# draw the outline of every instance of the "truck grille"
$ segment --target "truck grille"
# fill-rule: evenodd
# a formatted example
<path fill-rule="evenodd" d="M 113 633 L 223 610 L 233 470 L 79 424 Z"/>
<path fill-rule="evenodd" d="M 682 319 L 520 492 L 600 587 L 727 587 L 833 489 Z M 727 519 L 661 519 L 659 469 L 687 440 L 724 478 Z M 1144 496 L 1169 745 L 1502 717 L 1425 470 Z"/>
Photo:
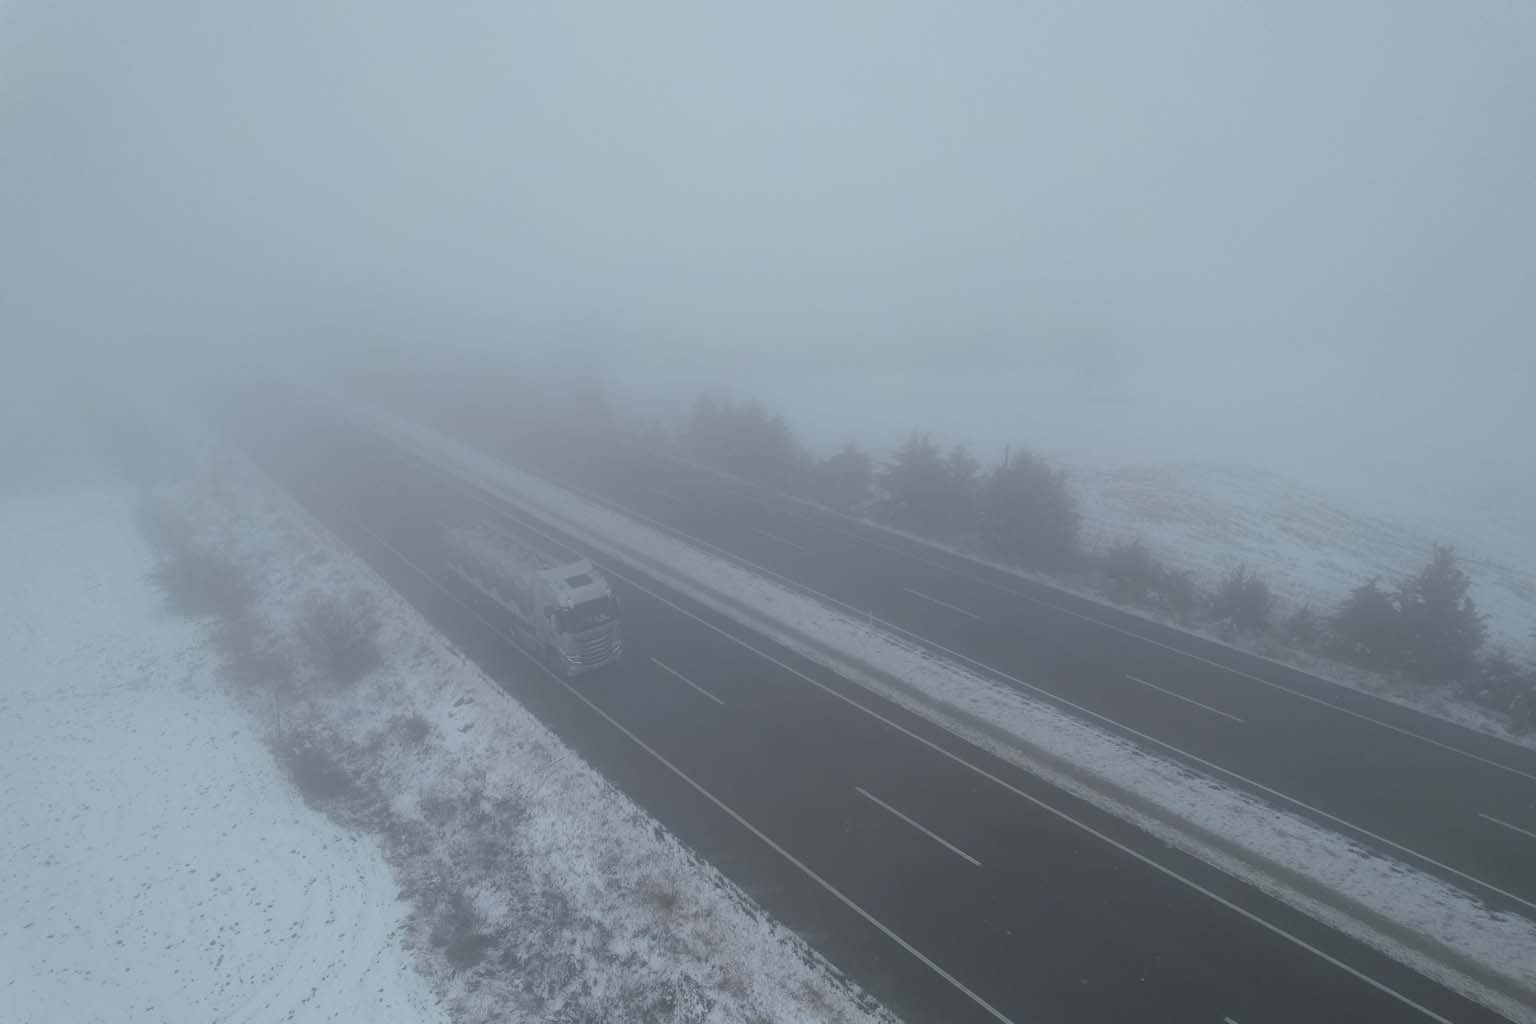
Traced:
<path fill-rule="evenodd" d="M 604 664 L 611 656 L 613 648 L 613 630 L 605 629 L 580 639 L 577 646 L 577 653 L 581 665 L 590 667 Z"/>

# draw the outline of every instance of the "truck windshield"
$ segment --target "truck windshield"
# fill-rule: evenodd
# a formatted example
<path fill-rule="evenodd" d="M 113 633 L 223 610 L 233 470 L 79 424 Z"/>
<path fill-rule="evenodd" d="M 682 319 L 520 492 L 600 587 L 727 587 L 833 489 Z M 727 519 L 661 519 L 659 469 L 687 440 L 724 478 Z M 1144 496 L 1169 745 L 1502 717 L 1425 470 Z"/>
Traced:
<path fill-rule="evenodd" d="M 565 632 L 577 632 L 593 628 L 610 622 L 614 617 L 612 600 L 607 595 L 582 602 L 563 612 L 561 616 L 561 624 Z"/>

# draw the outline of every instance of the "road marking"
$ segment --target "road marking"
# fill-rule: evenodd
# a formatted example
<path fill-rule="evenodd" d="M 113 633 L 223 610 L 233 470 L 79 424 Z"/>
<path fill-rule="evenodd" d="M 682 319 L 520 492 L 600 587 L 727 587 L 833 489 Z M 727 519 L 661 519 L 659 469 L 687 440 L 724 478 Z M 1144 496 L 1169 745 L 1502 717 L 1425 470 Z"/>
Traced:
<path fill-rule="evenodd" d="M 653 657 L 651 657 L 652 663 L 699 693 L 722 706 L 726 703 L 715 695 L 687 678 L 681 673 Z"/>
<path fill-rule="evenodd" d="M 982 617 L 969 610 L 911 588 L 903 587 L 904 592 L 924 600 L 956 612 L 977 621 L 985 621 Z"/>
<path fill-rule="evenodd" d="M 531 665 L 541 671 L 693 789 L 856 914 L 934 972 L 1002 1024 L 1015 1024 L 1012 1020 L 845 894 L 661 754 L 573 686 L 530 655 L 511 637 L 456 595 L 428 572 L 416 565 L 381 537 L 354 519 L 354 524 L 397 558 L 403 564 L 421 576 L 501 638 L 527 657 Z M 1444 1024 L 1443 1018 L 1434 1017 Z"/>
<path fill-rule="evenodd" d="M 1301 938 L 1086 823 L 1028 793 L 817 680 L 677 604 L 608 565 L 605 570 L 667 606 L 831 696 L 1031 804 L 1097 838 L 1149 868 L 1185 886 L 1274 935 L 1302 949 L 1439 1024 L 1453 1024 L 1448 1019 Z M 864 918 L 999 1019 L 1006 1018 L 946 972 L 736 814 L 651 749 L 564 680 L 550 676 L 690 784 Z M 486 621 L 429 575 L 395 552 L 398 558 L 441 589 L 473 615 Z M 519 521 L 523 527 L 552 541 L 535 526 Z M 506 517 L 517 520 L 511 513 L 492 504 L 491 508 Z M 488 621 L 486 625 L 516 645 Z M 549 670 L 535 661 L 546 674 Z"/>
<path fill-rule="evenodd" d="M 667 491 L 650 484 L 637 481 L 635 485 L 641 489 L 653 495 L 664 499 L 675 504 L 680 503 L 681 499 Z"/>
<path fill-rule="evenodd" d="M 756 504 L 784 511 L 804 522 L 961 578 L 1104 627 L 1168 651 L 1378 726 L 1474 761 L 1536 782 L 1536 775 L 1332 702 L 1235 668 L 1093 616 L 1066 607 L 944 563 L 930 559 L 910 550 L 869 537 L 852 527 L 885 532 L 914 544 L 940 551 L 984 569 L 1025 577 L 1003 566 L 989 564 L 935 544 L 925 538 L 902 533 L 869 521 L 770 490 L 765 497 L 762 485 L 749 484 L 722 472 L 678 456 L 652 452 L 638 445 L 645 453 L 740 487 L 736 495 Z M 1274 665 L 1282 669 L 1308 675 L 1305 671 L 1253 652 L 1242 651 L 1216 640 L 1169 625 L 1172 630 L 1189 635 L 1191 639 L 1220 646 Z M 659 528 L 676 532 L 698 544 L 720 551 L 718 547 L 617 505 L 621 511 L 650 522 Z M 1411 714 L 1425 714 L 1371 694 L 1352 690 L 1357 696 L 1381 702 Z M 818 515 L 848 521 L 850 527 L 839 527 L 802 510 L 808 506 Z M 1042 588 L 1068 593 L 1054 584 L 1038 583 Z M 585 495 L 589 500 L 614 507 L 615 503 Z M 416 458 L 435 466 L 430 459 L 412 451 Z M 1337 688 L 1341 684 L 1315 677 Z M 1134 612 L 1125 612 L 1127 616 L 1138 617 Z M 561 483 L 568 490 L 583 493 Z M 738 556 L 722 552 L 743 562 Z M 1092 605 L 1092 599 L 1082 598 Z"/>
<path fill-rule="evenodd" d="M 861 787 L 855 787 L 856 792 L 863 796 L 899 819 L 976 867 L 981 867 L 981 862 L 936 834 L 919 823 L 873 795 Z"/>
<path fill-rule="evenodd" d="M 1494 817 L 1489 815 L 1480 813 L 1479 816 L 1488 821 L 1526 836 L 1536 840 L 1536 832 L 1531 831 Z"/>
<path fill-rule="evenodd" d="M 1232 1018 L 1228 1017 L 1222 1017 L 1223 1024 L 1237 1024 L 1239 1023 Z"/>
<path fill-rule="evenodd" d="M 830 594 L 824 594 L 812 586 L 807 586 L 796 582 L 783 575 L 743 557 L 718 547 L 707 540 L 700 540 L 681 530 L 660 523 L 643 513 L 625 510 L 621 507 L 621 514 L 627 514 L 635 519 L 642 519 L 660 530 L 668 531 L 693 542 L 698 547 L 706 548 L 717 553 L 721 556 L 751 568 L 758 573 L 773 577 L 791 588 L 810 594 L 844 609 L 855 616 L 867 620 L 872 625 L 878 623 L 888 629 L 935 649 L 935 651 L 942 651 L 950 657 L 978 669 L 987 672 L 998 679 L 1005 679 L 1022 689 L 1026 689 L 1039 695 L 1043 699 L 1087 716 L 1104 723 L 1129 735 L 1133 735 L 1141 740 L 1172 752 L 1176 755 L 1219 774 L 1240 782 L 1247 786 L 1270 795 L 1278 800 L 1282 800 L 1326 820 L 1344 828 L 1382 844 L 1411 857 L 1423 864 L 1428 864 L 1452 875 L 1499 896 L 1532 910 L 1536 910 L 1536 901 L 1528 900 L 1494 884 L 1451 866 L 1426 854 L 1422 854 L 1411 847 L 1385 837 L 1377 832 L 1371 831 L 1365 827 L 1318 808 L 1305 801 L 1274 788 L 1265 785 L 1259 781 L 1220 765 L 1216 763 L 1182 748 L 1141 730 L 1092 709 L 1074 702 L 1041 686 L 1026 682 L 1007 672 L 983 662 L 954 649 L 937 642 L 937 640 L 930 640 L 897 624 L 862 611 Z M 412 450 L 412 456 L 418 461 L 430 468 L 444 474 L 461 487 L 468 488 L 468 493 L 481 505 L 494 513 L 514 520 L 527 530 L 532 531 L 551 543 L 564 547 L 564 542 L 549 536 L 537 527 L 531 527 L 508 511 L 505 505 L 517 505 L 506 497 L 499 496 L 493 488 L 486 488 L 481 485 L 467 479 L 456 471 L 446 470 L 427 457 Z M 660 597 L 630 579 L 630 583 L 654 597 L 665 602 L 665 597 Z M 481 491 L 488 491 L 488 493 L 496 494 L 496 500 L 488 500 Z M 587 498 L 596 504 L 611 506 L 600 499 Z M 1525 774 L 1511 768 L 1506 770 L 1519 774 Z M 579 491 L 573 491 L 580 496 L 585 496 Z M 628 580 L 617 572 L 616 575 Z M 1466 757 L 1476 757 L 1469 753 Z M 1108 626 L 1113 629 L 1118 626 Z M 598 547 L 605 547 L 599 543 Z M 1390 729 L 1396 726 L 1389 726 Z M 1153 639 L 1152 643 L 1156 643 Z M 1536 778 L 1534 774 L 1532 778 Z"/>
<path fill-rule="evenodd" d="M 1244 723 L 1244 719 L 1187 697 L 1136 676 L 1127 674 L 1125 678 L 1136 683 L 1207 711 L 1231 720 L 1240 724 Z"/>
<path fill-rule="evenodd" d="M 1037 694 L 1043 699 L 1102 722 L 1122 732 L 1169 751 L 1189 761 L 1302 809 L 1355 833 L 1366 837 L 1490 892 L 1534 910 L 1536 903 L 1411 848 L 1202 757 L 1110 717 L 929 639 L 896 624 L 861 611 L 841 600 L 789 579 L 778 573 L 676 528 L 667 526 L 641 513 L 620 508 L 618 513 L 650 523 L 658 529 L 681 536 L 697 546 L 717 552 L 723 557 L 780 581 L 786 586 L 810 594 L 866 620 L 942 652 L 959 661 Z M 474 500 L 498 515 L 511 519 L 553 544 L 564 546 L 563 542 L 517 518 L 504 506 L 517 504 L 497 492 L 461 475 L 459 470 L 448 470 L 418 452 L 408 452 L 417 461 L 453 480 Z M 613 572 L 641 590 L 694 618 L 698 618 L 620 573 Z M 572 491 L 587 500 L 612 509 L 613 504 Z M 485 497 L 485 492 L 495 496 L 495 501 Z M 1515 769 L 1505 769 L 1516 774 L 1524 774 Z M 731 635 L 711 626 L 724 635 Z"/>
<path fill-rule="evenodd" d="M 809 552 L 806 547 L 796 542 L 767 531 L 753 527 L 749 527 L 750 531 L 761 536 L 804 552 Z"/>
<path fill-rule="evenodd" d="M 1035 595 L 924 557 L 894 545 L 863 536 L 856 531 L 822 524 L 800 513 L 792 513 L 804 521 L 827 528 L 841 535 L 912 560 L 921 564 L 1102 627 L 1144 642 L 1164 650 L 1338 712 L 1496 769 L 1536 782 L 1536 773 L 1528 772 L 1305 692 L 1242 670 Z M 1251 652 L 1241 651 L 1206 637 L 1189 633 L 1192 639 L 1227 647 L 1245 655 L 1269 662 L 1282 669 L 1306 675 L 1305 671 Z M 1361 691 L 1351 690 L 1354 694 L 1369 699 L 1381 701 L 1410 714 L 1425 714 Z M 931 546 L 930 542 L 916 537 L 907 539 L 913 543 Z M 1337 687 L 1341 685 L 1317 676 L 1324 682 Z M 1002 573 L 1011 571 L 1002 567 L 991 567 Z M 1041 587 L 1058 589 L 1042 582 Z M 968 558 L 953 552 L 955 558 Z"/>

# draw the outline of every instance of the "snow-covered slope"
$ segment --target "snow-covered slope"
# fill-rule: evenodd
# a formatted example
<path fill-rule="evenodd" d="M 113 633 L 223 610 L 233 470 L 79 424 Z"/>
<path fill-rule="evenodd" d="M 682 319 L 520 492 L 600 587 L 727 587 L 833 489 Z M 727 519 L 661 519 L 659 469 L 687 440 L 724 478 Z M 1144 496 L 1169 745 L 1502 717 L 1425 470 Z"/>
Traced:
<path fill-rule="evenodd" d="M 1388 586 L 1425 564 L 1434 543 L 1454 543 L 1473 582 L 1475 599 L 1488 616 L 1491 641 L 1521 652 L 1530 649 L 1529 633 L 1536 625 L 1536 529 L 1514 522 L 1498 508 L 1463 510 L 1450 500 L 1372 492 L 1368 501 L 1339 487 L 1329 492 L 1301 487 L 1274 473 L 1234 464 L 1197 462 L 1074 471 L 1073 482 L 1083 501 L 1086 535 L 1096 545 L 1139 536 L 1163 560 L 1190 569 L 1208 581 L 1241 563 L 1262 573 L 1283 598 L 1325 609 L 1334 606 L 1353 587 L 1376 575 Z"/>
<path fill-rule="evenodd" d="M 398 939 L 405 913 L 396 882 L 375 840 L 336 825 L 301 802 L 241 712 L 224 694 L 203 628 L 165 614 L 148 578 L 154 560 L 133 526 L 133 498 L 120 491 L 75 492 L 46 497 L 12 497 L 0 503 L 0 857 L 0 1018 L 17 1022 L 232 1022 L 360 1020 L 417 1024 L 447 1020 Z"/>

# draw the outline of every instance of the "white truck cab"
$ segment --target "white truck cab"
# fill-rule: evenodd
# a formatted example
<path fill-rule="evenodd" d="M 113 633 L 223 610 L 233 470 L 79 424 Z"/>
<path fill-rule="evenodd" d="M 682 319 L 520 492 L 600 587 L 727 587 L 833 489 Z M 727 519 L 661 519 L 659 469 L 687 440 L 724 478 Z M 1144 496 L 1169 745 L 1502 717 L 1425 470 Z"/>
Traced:
<path fill-rule="evenodd" d="M 541 570 L 536 576 L 535 597 L 541 616 L 549 626 L 544 635 L 550 646 L 544 650 L 546 663 L 555 662 L 548 666 L 567 677 L 614 662 L 622 651 L 618 614 L 618 599 L 605 579 L 588 560 L 580 559 Z"/>
<path fill-rule="evenodd" d="M 454 573 L 502 607 L 508 613 L 517 641 L 560 676 L 568 678 L 615 663 L 622 653 L 618 598 L 603 575 L 585 558 L 564 558 L 519 540 L 478 527 L 452 529 L 447 533 L 450 567 Z"/>

